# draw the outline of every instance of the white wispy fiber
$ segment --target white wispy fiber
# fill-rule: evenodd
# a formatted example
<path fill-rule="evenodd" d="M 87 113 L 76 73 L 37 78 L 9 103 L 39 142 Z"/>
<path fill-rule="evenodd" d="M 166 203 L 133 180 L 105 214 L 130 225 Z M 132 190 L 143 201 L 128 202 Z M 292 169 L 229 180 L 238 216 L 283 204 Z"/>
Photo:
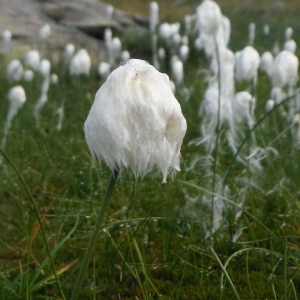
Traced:
<path fill-rule="evenodd" d="M 161 172 L 165 183 L 169 170 L 180 170 L 180 149 L 187 127 L 186 121 L 182 113 L 180 105 L 172 93 L 166 74 L 161 73 L 148 63 L 138 59 L 131 59 L 125 64 L 114 70 L 96 94 L 95 100 L 84 125 L 85 137 L 94 162 L 104 160 L 110 169 L 121 171 L 125 168 L 131 168 L 136 177 L 145 175 L 156 165 Z"/>

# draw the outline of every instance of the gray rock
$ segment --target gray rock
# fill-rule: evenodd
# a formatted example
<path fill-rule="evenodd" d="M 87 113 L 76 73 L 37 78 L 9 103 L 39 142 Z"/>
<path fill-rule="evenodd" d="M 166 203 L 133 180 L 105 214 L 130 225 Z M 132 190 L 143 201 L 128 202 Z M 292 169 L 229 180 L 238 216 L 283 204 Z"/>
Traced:
<path fill-rule="evenodd" d="M 78 45 L 83 46 L 96 53 L 102 50 L 104 51 L 103 34 L 105 28 L 110 27 L 119 32 L 125 31 L 131 31 L 136 34 L 142 34 L 146 32 L 148 27 L 148 20 L 135 15 L 130 14 L 117 9 L 113 9 L 112 19 L 108 20 L 107 11 L 108 5 L 96 0 L 39 0 L 0 0 L 0 34 L 7 29 L 11 31 L 12 35 L 12 49 L 15 51 L 22 51 L 25 47 L 38 48 L 40 43 L 38 33 L 40 28 L 46 23 L 51 26 L 51 33 L 48 44 L 51 50 L 58 49 L 62 49 L 67 43 L 71 42 Z"/>

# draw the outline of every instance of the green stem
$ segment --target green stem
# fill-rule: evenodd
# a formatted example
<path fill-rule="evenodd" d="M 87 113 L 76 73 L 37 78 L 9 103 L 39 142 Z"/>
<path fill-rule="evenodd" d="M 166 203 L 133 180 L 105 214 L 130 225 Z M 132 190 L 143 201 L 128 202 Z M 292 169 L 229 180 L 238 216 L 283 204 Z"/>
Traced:
<path fill-rule="evenodd" d="M 18 169 L 8 155 L 0 148 L 0 152 L 10 164 L 13 168 L 17 174 L 25 188 L 28 194 L 35 211 L 41 229 L 42 237 L 44 241 L 49 258 L 52 270 L 54 274 L 55 280 L 62 297 L 64 300 L 66 299 L 63 292 L 60 282 L 57 275 L 50 249 L 47 239 L 43 223 L 40 215 L 39 210 L 28 186 L 26 182 Z M 28 251 L 30 251 L 31 244 L 30 243 Z"/>
<path fill-rule="evenodd" d="M 95 246 L 96 240 L 98 236 L 101 226 L 105 217 L 105 214 L 114 188 L 117 178 L 119 174 L 119 171 L 115 170 L 111 175 L 107 188 L 101 205 L 100 210 L 95 223 L 89 243 L 86 250 L 85 255 L 81 264 L 80 270 L 75 283 L 71 298 L 71 300 L 75 300 L 78 298 L 81 288 L 88 266 L 89 262 Z"/>

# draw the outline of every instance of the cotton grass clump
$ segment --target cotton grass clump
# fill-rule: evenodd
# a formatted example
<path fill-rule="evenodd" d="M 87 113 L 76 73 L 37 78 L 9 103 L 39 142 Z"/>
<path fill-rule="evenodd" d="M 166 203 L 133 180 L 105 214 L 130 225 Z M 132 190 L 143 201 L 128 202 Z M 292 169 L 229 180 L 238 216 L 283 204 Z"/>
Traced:
<path fill-rule="evenodd" d="M 85 137 L 93 159 L 104 160 L 112 171 L 117 170 L 121 172 L 124 168 L 131 168 L 137 179 L 138 175 L 142 177 L 156 165 L 162 172 L 164 183 L 170 169 L 180 170 L 180 148 L 187 128 L 186 121 L 181 111 L 181 107 L 172 92 L 166 75 L 161 73 L 145 61 L 131 58 L 127 63 L 114 70 L 96 94 L 95 100 L 84 125 Z"/>

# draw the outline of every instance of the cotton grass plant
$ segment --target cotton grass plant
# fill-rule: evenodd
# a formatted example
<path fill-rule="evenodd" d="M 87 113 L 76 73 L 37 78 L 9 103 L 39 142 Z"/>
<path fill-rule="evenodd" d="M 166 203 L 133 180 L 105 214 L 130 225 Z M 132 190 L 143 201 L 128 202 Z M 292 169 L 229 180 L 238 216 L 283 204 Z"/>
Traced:
<path fill-rule="evenodd" d="M 131 59 L 125 64 L 114 70 L 96 94 L 94 103 L 90 111 L 84 126 L 85 136 L 93 160 L 105 161 L 112 173 L 92 234 L 72 295 L 72 299 L 78 298 L 81 285 L 99 233 L 116 180 L 120 173 L 126 168 L 131 168 L 136 178 L 143 177 L 156 165 L 161 172 L 165 183 L 169 170 L 180 170 L 180 149 L 186 130 L 186 121 L 182 114 L 180 106 L 173 94 L 169 85 L 169 79 L 166 74 L 162 74 L 146 62 L 138 59 Z"/>
<path fill-rule="evenodd" d="M 188 29 L 184 24 L 184 16 L 179 20 L 160 20 L 169 23 L 172 33 L 167 41 L 158 36 L 157 47 L 164 49 L 164 59 L 160 65 L 160 71 L 168 74 L 173 81 L 169 58 L 179 54 L 180 45 L 187 45 L 184 35 L 188 35 L 189 55 L 183 65 L 185 84 L 195 90 L 186 102 L 178 86 L 174 91 L 189 126 L 181 148 L 183 169 L 175 175 L 169 169 L 168 184 L 161 184 L 160 168 L 155 167 L 141 179 L 137 179 L 131 170 L 130 158 L 125 155 L 123 171 L 118 178 L 90 259 L 79 298 L 86 299 L 180 299 L 184 298 L 205 299 L 297 299 L 297 287 L 299 283 L 299 207 L 298 203 L 299 177 L 299 107 L 298 82 L 292 87 L 273 87 L 271 78 L 263 71 L 258 69 L 254 112 L 249 105 L 234 112 L 230 100 L 241 92 L 251 94 L 251 82 L 234 80 L 234 53 L 245 48 L 248 43 L 248 25 L 255 20 L 256 34 L 254 45 L 260 56 L 267 51 L 271 52 L 277 38 L 280 52 L 283 45 L 284 25 L 294 28 L 293 37 L 298 44 L 298 16 L 287 18 L 285 14 L 268 20 L 270 35 L 264 36 L 263 29 L 266 20 L 260 20 L 255 13 L 233 14 L 222 8 L 222 25 L 225 13 L 232 24 L 232 35 L 226 47 L 226 39 L 219 43 L 219 62 L 216 56 L 207 57 L 206 51 L 193 48 L 199 33 L 194 31 L 196 8 L 190 14 Z M 59 298 L 71 298 L 77 275 L 93 229 L 111 171 L 105 162 L 93 164 L 82 128 L 94 102 L 85 95 L 95 95 L 105 79 L 98 76 L 97 65 L 103 61 L 92 57 L 90 75 L 73 76 L 65 72 L 64 61 L 56 64 L 50 59 L 52 72 L 59 75 L 59 82 L 48 89 L 48 100 L 40 112 L 40 121 L 38 129 L 32 115 L 43 79 L 38 73 L 31 82 L 19 81 L 26 93 L 26 102 L 12 121 L 4 151 L 14 164 L 27 185 L 27 189 L 5 157 L 0 168 L 0 213 L 1 217 L 0 276 L 0 291 L 2 299 Z M 151 61 L 152 53 L 150 35 L 140 37 L 122 36 L 115 32 L 132 57 L 138 57 Z M 201 128 L 211 119 L 205 114 L 199 115 L 199 106 L 204 105 L 206 90 L 214 91 L 210 97 L 214 114 L 212 136 L 213 150 L 208 154 L 205 141 L 197 145 L 189 142 L 203 139 Z M 1 130 L 2 135 L 9 109 L 8 92 L 12 86 L 7 77 L 6 62 L 0 65 L 1 71 L 0 106 Z M 216 123 L 218 111 L 219 90 L 221 95 L 220 102 L 220 128 L 218 147 L 216 152 Z M 57 112 L 62 106 L 64 114 L 62 127 L 57 131 L 58 117 Z M 44 241 L 37 214 L 39 212 L 46 239 Z M 251 126 L 247 125 L 247 115 L 252 117 Z M 269 99 L 273 100 L 266 111 L 265 106 Z M 146 3 L 145 12 L 150 9 Z M 217 35 L 224 31 L 224 25 Z M 55 268 L 51 267 L 50 258 Z"/>

